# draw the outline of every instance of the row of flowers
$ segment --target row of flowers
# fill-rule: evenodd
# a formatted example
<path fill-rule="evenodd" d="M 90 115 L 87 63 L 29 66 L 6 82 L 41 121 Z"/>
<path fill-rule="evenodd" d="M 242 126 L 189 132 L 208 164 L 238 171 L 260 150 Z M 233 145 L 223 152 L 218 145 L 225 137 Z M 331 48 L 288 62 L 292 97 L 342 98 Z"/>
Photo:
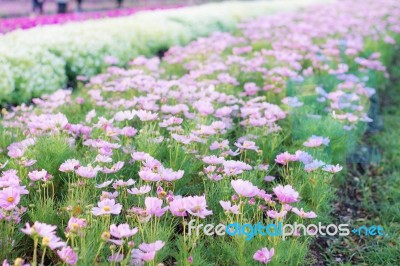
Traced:
<path fill-rule="evenodd" d="M 0 19 L 0 34 L 2 34 L 16 30 L 23 30 L 45 25 L 64 24 L 70 22 L 78 22 L 88 20 L 117 17 L 128 16 L 134 14 L 140 11 L 149 10 L 156 10 L 173 8 L 177 8 L 181 6 L 169 6 L 165 7 L 161 6 L 156 7 L 138 8 L 130 8 L 111 10 L 99 12 L 72 13 L 68 14 L 43 15 L 34 17 L 11 18 L 5 19 Z"/>
<path fill-rule="evenodd" d="M 130 58 L 139 55 L 153 55 L 174 45 L 187 43 L 193 39 L 217 30 L 224 30 L 233 29 L 238 20 L 264 13 L 292 8 L 303 5 L 303 0 L 294 6 L 290 6 L 260 1 L 255 2 L 221 3 L 175 9 L 146 12 L 140 12 L 131 16 L 94 20 L 58 25 L 45 26 L 22 31 L 16 31 L 0 36 L 0 103 L 19 103 L 28 101 L 33 97 L 38 97 L 44 93 L 54 91 L 65 87 L 68 80 L 73 80 L 78 76 L 84 76 L 89 77 L 100 72 L 106 68 L 109 62 L 105 60 L 106 56 L 112 56 L 118 59 L 118 65 L 125 65 Z"/>
<path fill-rule="evenodd" d="M 380 2 L 362 0 L 312 7 L 298 13 L 278 14 L 241 23 L 236 33 L 215 33 L 205 38 L 200 38 L 184 47 L 175 46 L 167 51 L 163 59 L 138 56 L 125 68 L 113 66 L 88 80 L 81 78 L 76 92 L 60 90 L 33 100 L 35 105 L 14 107 L 10 112 L 3 111 L 0 160 L 2 171 L 0 178 L 0 258 L 15 265 L 48 265 L 60 263 L 71 265 L 252 265 L 256 264 L 297 265 L 304 263 L 311 237 L 298 230 L 285 240 L 278 237 L 257 235 L 247 242 L 245 235 L 225 236 L 190 233 L 189 224 L 193 219 L 195 227 L 207 224 L 238 224 L 323 223 L 330 220 L 331 200 L 334 196 L 333 180 L 342 171 L 345 159 L 372 119 L 368 115 L 369 99 L 388 76 L 386 67 L 399 40 L 400 4 L 395 0 Z M 106 61 L 115 66 L 118 58 L 108 57 Z"/>

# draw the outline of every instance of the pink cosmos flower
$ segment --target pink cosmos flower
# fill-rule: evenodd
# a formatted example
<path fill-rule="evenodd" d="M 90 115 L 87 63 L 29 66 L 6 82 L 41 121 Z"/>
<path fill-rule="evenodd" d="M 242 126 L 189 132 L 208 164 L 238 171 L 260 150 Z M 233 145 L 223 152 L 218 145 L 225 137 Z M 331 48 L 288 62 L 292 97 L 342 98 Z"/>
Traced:
<path fill-rule="evenodd" d="M 109 186 L 113 181 L 114 180 L 108 180 L 110 181 L 106 181 L 100 184 L 96 184 L 95 187 L 98 188 L 104 188 Z"/>
<path fill-rule="evenodd" d="M 173 171 L 174 170 L 167 168 L 162 168 L 164 167 L 160 168 L 160 172 L 159 173 L 161 180 L 165 181 L 169 181 L 170 182 L 175 181 L 182 178 L 184 174 L 184 172 L 183 170 Z"/>
<path fill-rule="evenodd" d="M 285 152 L 278 155 L 277 156 L 275 160 L 275 162 L 283 165 L 287 165 L 290 162 L 297 161 L 297 159 L 296 155 L 293 155 L 287 152 Z"/>
<path fill-rule="evenodd" d="M 307 141 L 303 143 L 304 146 L 309 147 L 318 147 L 322 145 L 328 146 L 330 141 L 329 138 L 324 138 L 326 137 L 312 135 Z"/>
<path fill-rule="evenodd" d="M 300 210 L 297 208 L 292 208 L 291 211 L 299 216 L 303 218 L 315 218 L 318 216 L 312 211 L 308 212 L 304 212 L 303 208 L 300 209 Z"/>
<path fill-rule="evenodd" d="M 191 215 L 199 217 L 203 219 L 207 216 L 212 214 L 212 211 L 207 209 L 207 205 L 205 196 L 201 196 L 192 196 L 186 197 L 186 204 L 187 210 Z"/>
<path fill-rule="evenodd" d="M 138 228 L 136 228 L 130 229 L 128 224 L 121 224 L 117 226 L 114 224 L 113 223 L 110 227 L 110 234 L 115 238 L 117 238 L 117 240 L 113 239 L 110 239 L 110 241 L 118 245 L 121 245 L 122 243 L 121 239 L 126 238 L 128 238 L 134 235 L 138 232 Z"/>
<path fill-rule="evenodd" d="M 258 151 L 258 146 L 255 145 L 256 143 L 252 141 L 244 141 L 242 144 L 237 142 L 234 145 L 240 149 L 243 150 L 251 150 Z"/>
<path fill-rule="evenodd" d="M 68 265 L 76 265 L 77 261 L 78 261 L 78 257 L 74 250 L 71 247 L 67 246 L 68 247 L 64 247 L 60 250 L 57 250 L 57 254 L 58 254 L 62 261 Z"/>
<path fill-rule="evenodd" d="M 115 121 L 122 122 L 120 121 L 128 120 L 132 120 L 134 117 L 134 112 L 128 111 L 120 111 L 118 112 L 117 112 L 114 116 Z"/>
<path fill-rule="evenodd" d="M 144 152 L 134 152 L 132 153 L 131 154 L 132 160 L 135 161 L 143 161 L 151 159 L 153 159 L 150 155 Z"/>
<path fill-rule="evenodd" d="M 26 228 L 22 228 L 21 231 L 26 234 L 29 235 L 35 234 L 39 235 L 42 239 L 42 245 L 44 245 L 48 246 L 52 250 L 62 247 L 66 246 L 65 242 L 61 241 L 61 239 L 57 237 L 55 231 L 57 227 L 56 226 L 38 222 L 36 221 L 32 226 L 32 228 L 27 222 L 26 224 Z"/>
<path fill-rule="evenodd" d="M 140 111 L 136 111 L 135 113 L 139 118 L 142 121 L 149 121 L 156 120 L 158 117 L 158 113 L 153 113 L 148 111 L 142 110 L 138 110 Z"/>
<path fill-rule="evenodd" d="M 130 179 L 126 181 L 122 180 L 118 180 L 114 181 L 113 185 L 112 185 L 114 189 L 117 189 L 121 187 L 126 187 L 134 185 L 137 182 L 131 178 L 132 179 Z"/>
<path fill-rule="evenodd" d="M 203 158 L 203 162 L 207 164 L 215 165 L 217 164 L 221 164 L 225 162 L 225 159 L 222 157 L 218 157 L 214 155 L 210 155 L 212 156 L 207 156 Z"/>
<path fill-rule="evenodd" d="M 60 165 L 59 170 L 62 172 L 71 172 L 78 168 L 80 166 L 80 162 L 78 160 L 74 159 L 68 159 L 68 160 L 64 162 L 64 163 Z"/>
<path fill-rule="evenodd" d="M 112 168 L 103 167 L 103 169 L 101 169 L 102 172 L 107 174 L 111 173 L 115 173 L 117 172 L 124 166 L 124 162 L 118 161 L 120 162 L 118 162 L 111 167 Z"/>
<path fill-rule="evenodd" d="M 146 211 L 148 215 L 154 215 L 158 217 L 159 217 L 163 216 L 166 211 L 167 211 L 169 207 L 168 206 L 163 208 L 162 209 L 163 200 L 160 199 L 155 197 L 146 197 L 145 200 Z"/>
<path fill-rule="evenodd" d="M 113 214 L 117 215 L 120 214 L 120 213 L 122 209 L 122 205 L 117 203 L 118 204 L 116 204 L 114 199 L 105 199 L 99 202 L 98 203 L 98 207 L 93 207 L 92 210 L 92 214 L 96 216 L 103 215 Z"/>
<path fill-rule="evenodd" d="M 99 167 L 97 167 L 93 168 L 93 167 L 89 165 L 90 166 L 86 166 L 88 167 L 81 166 L 76 170 L 76 174 L 82 177 L 87 178 L 94 178 L 97 174 L 99 170 Z"/>
<path fill-rule="evenodd" d="M 145 186 L 141 186 L 139 189 L 137 188 L 128 189 L 127 191 L 129 194 L 138 195 L 142 195 L 147 193 L 150 192 L 151 188 L 150 186 L 146 185 Z"/>
<path fill-rule="evenodd" d="M 145 252 L 159 251 L 160 249 L 164 247 L 165 243 L 162 241 L 158 240 L 153 243 L 148 243 L 150 244 L 144 243 L 143 243 L 139 245 L 139 249 Z"/>
<path fill-rule="evenodd" d="M 267 164 L 261 164 L 255 167 L 255 169 L 257 169 L 261 171 L 268 171 L 269 167 L 269 165 Z"/>
<path fill-rule="evenodd" d="M 338 164 L 336 165 L 326 165 L 321 169 L 324 171 L 332 173 L 336 173 L 342 170 L 344 168 Z"/>
<path fill-rule="evenodd" d="M 24 161 L 23 160 L 22 164 L 24 167 L 28 167 L 34 165 L 37 161 L 38 160 L 28 159 Z"/>
<path fill-rule="evenodd" d="M 273 189 L 274 192 L 278 198 L 278 199 L 281 203 L 286 204 L 296 202 L 299 200 L 299 193 L 295 191 L 291 185 L 284 185 L 286 186 L 279 185 Z"/>
<path fill-rule="evenodd" d="M 1 190 L 0 191 L 0 207 L 6 210 L 11 210 L 15 208 L 18 204 L 20 201 L 20 189 L 19 189 L 15 187 L 8 187 Z"/>
<path fill-rule="evenodd" d="M 139 249 L 133 249 L 131 253 L 132 259 L 131 263 L 132 265 L 143 264 L 143 262 L 150 261 L 154 260 L 154 259 L 156 252 L 160 250 L 165 244 L 163 241 L 158 240 L 158 241 L 149 244 L 145 243 L 143 243 L 139 245 Z"/>
<path fill-rule="evenodd" d="M 95 162 L 106 163 L 110 163 L 112 162 L 112 158 L 111 157 L 100 154 L 98 154 L 95 159 Z"/>
<path fill-rule="evenodd" d="M 233 180 L 232 179 L 231 184 L 233 188 L 237 194 L 243 197 L 252 197 L 256 196 L 259 192 L 259 188 L 258 187 L 253 185 L 251 182 L 246 180 L 239 179 L 237 180 Z"/>
<path fill-rule="evenodd" d="M 237 205 L 232 205 L 230 201 L 221 201 L 219 202 L 222 207 L 225 211 L 227 213 L 240 214 L 239 210 L 239 206 Z"/>
<path fill-rule="evenodd" d="M 187 199 L 185 198 L 179 198 L 175 197 L 174 200 L 169 203 L 169 210 L 171 211 L 172 215 L 181 217 L 183 216 L 187 216 Z"/>
<path fill-rule="evenodd" d="M 256 84 L 251 82 L 252 83 L 248 83 L 244 84 L 244 90 L 246 95 L 251 96 L 257 94 L 257 93 L 260 89 Z"/>
<path fill-rule="evenodd" d="M 276 177 L 272 176 L 267 175 L 266 177 L 265 175 L 264 181 L 268 182 L 272 182 L 272 181 L 276 179 L 274 178 Z"/>
<path fill-rule="evenodd" d="M 322 166 L 326 164 L 325 163 L 321 161 L 317 160 L 313 160 L 312 162 L 307 164 L 304 166 L 304 170 L 309 173 L 318 169 Z"/>
<path fill-rule="evenodd" d="M 268 216 L 273 219 L 284 218 L 286 216 L 287 212 L 286 210 L 281 210 L 283 211 L 278 212 L 274 210 L 270 210 L 266 212 L 267 216 Z"/>
<path fill-rule="evenodd" d="M 229 149 L 229 142 L 228 140 L 224 140 L 221 142 L 214 141 L 210 146 L 210 150 L 225 149 Z"/>
<path fill-rule="evenodd" d="M 269 250 L 265 247 L 259 250 L 253 255 L 253 259 L 262 263 L 265 264 L 269 263 L 274 255 L 274 248 L 272 248 Z"/>
<path fill-rule="evenodd" d="M 224 169 L 224 173 L 228 176 L 232 176 L 241 174 L 245 170 L 251 170 L 252 168 L 251 166 L 243 162 L 239 161 L 229 160 L 230 161 L 226 161 L 223 163 Z"/>
<path fill-rule="evenodd" d="M 87 226 L 87 222 L 86 219 L 77 218 L 72 216 L 68 222 L 67 229 L 66 227 L 66 232 L 69 232 L 78 233 L 79 231 Z"/>
<path fill-rule="evenodd" d="M 154 173 L 151 169 L 147 168 L 144 168 L 138 172 L 139 176 L 142 180 L 149 182 L 156 182 L 161 180 L 159 173 Z"/>
<path fill-rule="evenodd" d="M 32 181 L 45 180 L 47 175 L 48 175 L 47 171 L 43 169 L 44 170 L 38 171 L 36 170 L 28 173 L 28 176 Z"/>
<path fill-rule="evenodd" d="M 298 150 L 297 152 L 296 150 L 295 156 L 296 156 L 298 161 L 302 162 L 304 164 L 308 164 L 312 162 L 313 161 L 313 157 L 309 154 L 306 152 Z"/>
<path fill-rule="evenodd" d="M 105 199 L 114 199 L 118 197 L 119 193 L 118 191 L 111 192 L 103 191 L 102 192 L 102 193 L 100 197 L 100 200 L 103 201 Z"/>

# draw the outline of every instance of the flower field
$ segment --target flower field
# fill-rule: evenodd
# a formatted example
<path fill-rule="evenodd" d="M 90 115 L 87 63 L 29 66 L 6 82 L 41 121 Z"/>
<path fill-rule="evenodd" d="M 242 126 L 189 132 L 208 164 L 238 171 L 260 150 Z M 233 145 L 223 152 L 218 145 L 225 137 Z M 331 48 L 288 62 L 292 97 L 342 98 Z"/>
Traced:
<path fill-rule="evenodd" d="M 11 92 L 1 91 L 2 100 L 17 102 L 35 96 L 32 105 L 21 104 L 2 111 L 0 167 L 0 257 L 4 265 L 305 265 L 310 264 L 310 245 L 315 237 L 295 231 L 285 238 L 250 233 L 252 226 L 241 235 L 207 234 L 205 225 L 301 223 L 305 225 L 331 222 L 332 201 L 345 169 L 347 156 L 354 151 L 372 119 L 369 114 L 370 100 L 389 79 L 389 69 L 400 39 L 400 1 L 368 1 L 345 1 L 309 7 L 296 12 L 279 13 L 244 20 L 235 27 L 233 15 L 220 25 L 220 18 L 212 20 L 213 14 L 204 15 L 204 24 L 196 25 L 202 18 L 183 15 L 185 9 L 176 10 L 183 24 L 174 24 L 177 30 L 171 34 L 170 20 L 164 20 L 168 27 L 138 40 L 135 47 L 124 44 L 133 34 L 123 38 L 126 29 L 116 27 L 113 37 L 121 36 L 119 44 L 96 32 L 86 31 L 87 50 L 51 42 L 48 35 L 36 43 L 50 41 L 46 46 L 38 45 L 37 54 L 49 56 L 32 59 L 21 68 L 26 52 L 8 54 L 2 72 L 7 78 L 0 79 L 13 85 Z M 78 77 L 75 90 L 55 90 L 67 81 L 66 69 Z M 197 32 L 181 36 L 179 30 L 184 23 Z M 155 37 L 162 40 L 156 50 L 146 40 Z M 170 48 L 160 57 L 148 57 L 159 48 Z M 30 40 L 22 31 L 6 37 Z M 88 40 L 95 34 L 99 34 L 96 47 Z M 46 29 L 34 29 L 27 34 L 42 34 Z M 98 21 L 111 28 L 119 24 Z M 387 261 L 387 265 L 396 265 L 396 261 Z M 197 234 L 191 227 L 202 228 Z M 48 73 L 47 77 L 32 73 Z"/>
<path fill-rule="evenodd" d="M 20 103 L 28 101 L 33 97 L 38 97 L 45 93 L 53 92 L 75 82 L 77 76 L 90 77 L 103 71 L 108 66 L 105 56 L 112 56 L 119 59 L 118 64 L 123 67 L 135 56 L 143 55 L 152 56 L 169 48 L 174 45 L 183 45 L 198 37 L 207 35 L 215 31 L 222 31 L 233 30 L 236 24 L 240 20 L 262 14 L 267 14 L 296 9 L 310 4 L 316 0 L 304 0 L 294 1 L 287 0 L 276 2 L 263 1 L 218 3 L 168 10 L 163 10 L 148 12 L 139 12 L 131 16 L 72 22 L 66 24 L 32 28 L 27 30 L 15 30 L 0 37 L 0 104 L 10 103 Z"/>

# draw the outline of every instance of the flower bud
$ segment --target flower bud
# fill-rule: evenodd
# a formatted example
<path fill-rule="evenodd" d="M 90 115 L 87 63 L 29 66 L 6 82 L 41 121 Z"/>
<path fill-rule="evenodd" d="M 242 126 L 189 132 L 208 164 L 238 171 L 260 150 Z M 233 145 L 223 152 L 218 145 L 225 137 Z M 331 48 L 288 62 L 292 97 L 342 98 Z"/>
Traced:
<path fill-rule="evenodd" d="M 109 240 L 111 236 L 109 232 L 108 231 L 104 231 L 101 236 L 101 239 L 104 241 L 108 241 Z"/>

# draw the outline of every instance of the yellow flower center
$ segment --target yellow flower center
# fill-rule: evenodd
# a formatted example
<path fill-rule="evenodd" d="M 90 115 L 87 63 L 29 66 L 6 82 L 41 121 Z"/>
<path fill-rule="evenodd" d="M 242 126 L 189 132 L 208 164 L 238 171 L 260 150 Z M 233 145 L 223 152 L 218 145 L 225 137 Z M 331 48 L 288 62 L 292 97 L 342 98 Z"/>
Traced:
<path fill-rule="evenodd" d="M 108 206 L 103 207 L 103 210 L 106 211 L 106 212 L 111 210 L 112 209 Z"/>
<path fill-rule="evenodd" d="M 42 245 L 44 246 L 48 246 L 49 242 L 50 244 L 50 239 L 48 237 L 44 237 L 42 240 Z"/>
<path fill-rule="evenodd" d="M 11 196 L 7 198 L 7 200 L 9 203 L 13 203 L 15 199 L 13 199 L 15 198 Z"/>

